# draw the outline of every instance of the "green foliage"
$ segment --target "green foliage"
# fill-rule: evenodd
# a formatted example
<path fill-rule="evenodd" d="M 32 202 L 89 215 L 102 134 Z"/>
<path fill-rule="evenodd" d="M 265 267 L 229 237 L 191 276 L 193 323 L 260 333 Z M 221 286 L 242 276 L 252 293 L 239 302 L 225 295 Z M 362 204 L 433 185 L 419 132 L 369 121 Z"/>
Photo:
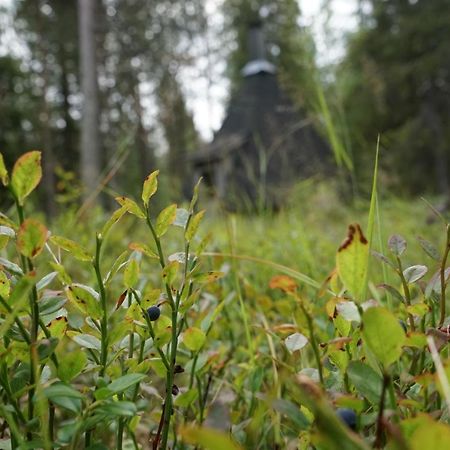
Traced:
<path fill-rule="evenodd" d="M 381 307 L 379 308 L 371 308 L 364 313 L 363 318 L 363 335 L 366 343 L 377 359 L 381 363 L 386 367 L 399 359 L 402 352 L 402 348 L 405 340 L 405 334 L 401 326 L 395 316 L 387 310 Z"/>
<path fill-rule="evenodd" d="M 359 151 L 354 152 L 358 176 L 362 179 L 370 175 L 368 162 L 372 155 L 363 148 L 371 149 L 375 131 L 382 135 L 382 146 L 394 151 L 387 152 L 382 169 L 387 174 L 386 184 L 405 193 L 421 193 L 425 190 L 439 192 L 444 195 L 448 193 L 448 177 L 450 166 L 448 158 L 449 146 L 448 142 L 449 118 L 447 112 L 449 105 L 448 89 L 450 81 L 446 66 L 449 55 L 448 42 L 450 35 L 449 26 L 450 14 L 446 0 L 422 1 L 411 2 L 399 0 L 392 0 L 387 3 L 374 0 L 369 0 L 366 13 L 361 13 L 360 28 L 349 38 L 346 57 L 338 70 L 337 88 L 342 99 L 341 107 L 346 113 L 349 138 L 353 147 Z M 424 173 L 433 174 L 431 178 L 422 176 Z"/>
<path fill-rule="evenodd" d="M 351 225 L 349 235 L 339 248 L 342 223 L 364 210 L 344 210 L 338 200 L 330 203 L 333 189 L 324 196 L 317 185 L 293 211 L 283 211 L 272 217 L 219 217 L 217 223 L 196 208 L 197 186 L 191 206 L 156 208 L 157 172 L 145 181 L 141 202 L 120 198 L 121 207 L 108 219 L 83 221 L 62 231 L 54 224 L 55 233 L 47 242 L 48 232 L 42 222 L 27 217 L 28 202 L 16 203 L 18 221 L 1 216 L 0 235 L 5 237 L 0 262 L 0 412 L 4 444 L 16 449 L 29 448 L 147 448 L 149 429 L 152 448 L 271 448 L 366 449 L 371 447 L 413 449 L 432 445 L 444 448 L 448 440 L 448 313 L 447 296 L 450 226 L 438 224 L 423 227 L 420 239 L 407 241 L 403 236 L 417 233 L 418 205 L 386 204 L 386 223 L 400 233 L 382 241 L 368 271 L 369 245 L 358 224 Z M 354 430 L 349 428 L 336 413 L 337 408 L 354 409 L 358 419 Z M 381 231 L 374 218 L 375 191 L 366 228 L 372 235 L 372 247 Z M 216 252 L 206 252 L 202 230 L 210 228 Z M 161 313 L 150 320 L 146 310 L 153 306 Z M 406 221 L 397 222 L 399 213 Z"/>

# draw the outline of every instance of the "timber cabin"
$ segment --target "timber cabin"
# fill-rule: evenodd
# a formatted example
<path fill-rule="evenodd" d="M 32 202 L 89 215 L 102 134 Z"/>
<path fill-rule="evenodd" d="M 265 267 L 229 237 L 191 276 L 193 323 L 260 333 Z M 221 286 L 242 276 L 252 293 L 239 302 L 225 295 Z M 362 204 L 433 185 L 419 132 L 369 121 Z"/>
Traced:
<path fill-rule="evenodd" d="M 242 70 L 242 82 L 237 92 L 231 99 L 224 122 L 221 127 L 215 134 L 213 141 L 202 150 L 192 155 L 190 159 L 195 178 L 202 176 L 206 185 L 210 187 L 214 196 L 218 197 L 230 209 L 251 210 L 265 208 L 278 208 L 290 187 L 297 181 L 325 171 L 331 154 L 328 146 L 314 128 L 310 119 L 300 112 L 279 86 L 275 66 L 267 60 L 264 40 L 261 25 L 252 25 L 249 30 L 248 46 L 249 50 L 249 58 Z"/>

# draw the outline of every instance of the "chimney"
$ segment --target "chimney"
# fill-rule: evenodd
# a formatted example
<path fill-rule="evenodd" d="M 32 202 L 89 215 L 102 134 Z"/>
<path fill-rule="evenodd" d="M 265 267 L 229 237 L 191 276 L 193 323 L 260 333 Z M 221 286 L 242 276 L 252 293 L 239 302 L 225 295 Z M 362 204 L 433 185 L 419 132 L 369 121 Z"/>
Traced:
<path fill-rule="evenodd" d="M 248 49 L 249 61 L 258 60 L 266 60 L 266 51 L 262 26 L 262 22 L 255 22 L 250 24 L 248 32 Z"/>
<path fill-rule="evenodd" d="M 248 61 L 241 71 L 242 75 L 246 77 L 259 74 L 260 73 L 268 73 L 272 74 L 275 73 L 275 66 L 268 61 L 266 55 L 266 49 L 262 24 L 260 21 L 249 24 L 248 35 Z"/>

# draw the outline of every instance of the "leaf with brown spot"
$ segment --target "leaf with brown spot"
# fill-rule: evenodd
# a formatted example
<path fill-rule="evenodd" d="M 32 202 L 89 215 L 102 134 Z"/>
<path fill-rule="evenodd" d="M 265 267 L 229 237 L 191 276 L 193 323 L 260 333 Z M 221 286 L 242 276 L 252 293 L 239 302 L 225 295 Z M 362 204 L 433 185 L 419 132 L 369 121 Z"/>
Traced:
<path fill-rule="evenodd" d="M 28 258 L 34 258 L 42 252 L 48 237 L 48 229 L 41 223 L 34 219 L 26 219 L 19 228 L 17 235 L 17 247 L 20 253 Z"/>
<path fill-rule="evenodd" d="M 155 258 L 157 259 L 159 258 L 157 254 L 147 245 L 142 243 L 137 242 L 133 242 L 128 245 L 129 249 L 142 253 L 151 258 Z"/>
<path fill-rule="evenodd" d="M 98 293 L 91 288 L 80 284 L 72 284 L 65 289 L 67 297 L 71 303 L 75 306 L 85 315 L 92 319 L 97 320 L 101 318 L 103 313 L 101 307 L 100 303 L 98 300 Z"/>
<path fill-rule="evenodd" d="M 145 218 L 145 214 L 137 204 L 136 202 L 129 198 L 123 196 L 119 196 L 114 199 L 131 214 L 132 214 L 140 218 Z"/>
<path fill-rule="evenodd" d="M 340 278 L 345 287 L 357 302 L 361 302 L 365 299 L 361 298 L 364 287 L 368 265 L 369 246 L 367 240 L 363 234 L 359 224 L 351 224 L 348 229 L 348 234 L 346 238 L 339 248 L 336 257 L 336 267 Z"/>
<path fill-rule="evenodd" d="M 216 281 L 221 278 L 225 276 L 225 272 L 214 271 L 210 271 L 206 273 L 201 273 L 194 276 L 194 281 L 197 283 L 210 283 Z"/>

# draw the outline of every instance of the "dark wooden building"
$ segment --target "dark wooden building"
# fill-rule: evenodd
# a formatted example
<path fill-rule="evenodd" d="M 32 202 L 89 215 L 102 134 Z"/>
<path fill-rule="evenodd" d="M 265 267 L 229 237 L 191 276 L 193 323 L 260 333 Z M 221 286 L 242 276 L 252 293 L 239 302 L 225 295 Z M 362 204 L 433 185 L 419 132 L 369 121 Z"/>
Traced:
<path fill-rule="evenodd" d="M 313 127 L 311 121 L 297 109 L 278 83 L 275 66 L 267 60 L 261 26 L 252 26 L 249 31 L 249 60 L 242 70 L 242 81 L 239 89 L 231 99 L 224 122 L 209 145 L 192 156 L 191 163 L 196 177 L 203 176 L 206 183 L 213 189 L 216 196 L 224 201 L 230 209 L 249 209 L 280 206 L 288 189 L 296 180 L 316 174 L 324 169 L 330 156 L 329 148 Z"/>

